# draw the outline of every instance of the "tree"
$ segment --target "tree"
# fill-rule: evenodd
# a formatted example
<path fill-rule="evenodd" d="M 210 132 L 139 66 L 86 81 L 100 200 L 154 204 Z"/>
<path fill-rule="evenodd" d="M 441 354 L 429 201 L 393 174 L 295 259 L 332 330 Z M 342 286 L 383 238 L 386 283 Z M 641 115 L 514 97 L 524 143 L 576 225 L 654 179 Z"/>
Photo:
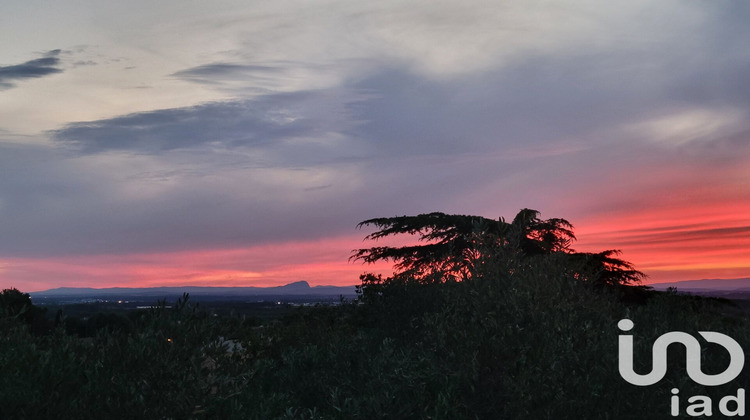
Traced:
<path fill-rule="evenodd" d="M 358 228 L 368 225 L 376 226 L 382 229 L 365 237 L 365 239 L 376 240 L 388 236 L 400 234 L 418 235 L 419 242 L 431 242 L 421 245 L 396 247 L 384 246 L 355 250 L 350 259 L 371 263 L 381 260 L 390 260 L 394 262 L 394 266 L 400 273 L 425 278 L 436 272 L 453 274 L 460 277 L 467 275 L 477 258 L 476 251 L 479 242 L 487 241 L 479 235 L 494 235 L 500 238 L 504 225 L 500 222 L 476 216 L 450 215 L 442 213 L 431 213 L 415 216 L 407 216 L 388 218 L 378 218 L 366 220 L 358 224 Z"/>
<path fill-rule="evenodd" d="M 540 219 L 540 212 L 530 209 L 522 209 L 509 224 L 501 217 L 496 220 L 479 216 L 459 215 L 450 215 L 438 212 L 420 215 L 370 219 L 357 224 L 358 228 L 370 225 L 381 228 L 364 239 L 375 240 L 394 235 L 416 235 L 418 242 L 427 242 L 423 244 L 397 247 L 379 246 L 354 250 L 350 259 L 371 263 L 378 261 L 393 261 L 395 270 L 394 279 L 407 278 L 422 283 L 435 283 L 466 280 L 482 264 L 491 259 L 510 261 L 524 260 L 545 255 L 562 254 L 570 257 L 570 262 L 579 269 L 576 275 L 583 280 L 604 284 L 623 284 L 638 283 L 646 275 L 634 269 L 630 263 L 613 257 L 620 251 L 610 250 L 599 253 L 577 253 L 570 247 L 575 238 L 572 223 L 560 218 Z M 374 278 L 368 277 L 370 284 Z"/>
<path fill-rule="evenodd" d="M 607 250 L 597 253 L 571 253 L 571 259 L 577 259 L 582 262 L 582 272 L 588 275 L 587 279 L 594 282 L 599 285 L 611 286 L 640 284 L 647 275 L 635 269 L 630 262 L 614 257 L 622 253 L 618 250 Z"/>
<path fill-rule="evenodd" d="M 20 318 L 27 322 L 31 322 L 35 316 L 39 314 L 41 310 L 32 304 L 31 299 L 29 294 L 21 292 L 14 288 L 9 289 L 4 289 L 0 294 L 0 318 Z"/>
<path fill-rule="evenodd" d="M 572 224 L 565 219 L 555 218 L 544 220 L 539 218 L 540 212 L 529 209 L 522 209 L 515 217 L 513 221 L 510 225 L 509 229 L 515 236 L 515 242 L 510 242 L 509 244 L 518 248 L 524 255 L 542 255 L 557 252 L 571 252 L 570 246 L 576 238 L 572 230 L 573 228 Z"/>

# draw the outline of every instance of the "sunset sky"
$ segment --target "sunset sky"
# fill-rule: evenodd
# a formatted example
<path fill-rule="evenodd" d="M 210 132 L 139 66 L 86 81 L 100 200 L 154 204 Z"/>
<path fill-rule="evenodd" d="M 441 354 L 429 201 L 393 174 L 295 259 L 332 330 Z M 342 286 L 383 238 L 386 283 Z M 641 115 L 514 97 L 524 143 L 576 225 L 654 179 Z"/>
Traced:
<path fill-rule="evenodd" d="M 653 281 L 750 277 L 750 47 L 750 3 L 742 1 L 418 1 L 186 0 L 71 1 L 9 0 L 0 3 L 0 242 L 0 287 L 29 292 L 59 287 L 164 286 L 274 286 L 304 279 L 314 285 L 355 285 L 362 271 L 389 269 L 348 262 L 352 249 L 368 246 L 356 224 L 368 218 L 440 212 L 512 218 L 522 208 L 538 209 L 543 218 L 562 217 L 574 223 L 579 251 L 618 249 Z"/>

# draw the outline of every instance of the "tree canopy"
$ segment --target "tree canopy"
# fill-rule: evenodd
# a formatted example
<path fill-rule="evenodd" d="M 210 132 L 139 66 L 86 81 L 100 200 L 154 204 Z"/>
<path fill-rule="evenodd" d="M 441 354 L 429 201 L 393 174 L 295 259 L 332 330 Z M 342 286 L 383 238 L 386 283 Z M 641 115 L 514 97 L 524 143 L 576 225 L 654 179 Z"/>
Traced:
<path fill-rule="evenodd" d="M 645 276 L 628 262 L 617 258 L 619 250 L 608 250 L 598 253 L 579 253 L 570 248 L 575 238 L 571 222 L 561 218 L 541 219 L 539 210 L 522 209 L 509 224 L 504 218 L 493 219 L 469 215 L 451 215 L 437 212 L 419 215 L 368 219 L 358 224 L 358 228 L 365 226 L 374 226 L 380 229 L 364 238 L 374 240 L 396 235 L 411 235 L 424 244 L 397 247 L 379 246 L 354 250 L 350 259 L 371 263 L 378 261 L 393 261 L 397 276 L 407 276 L 424 283 L 463 280 L 469 278 L 479 265 L 491 259 L 521 260 L 548 255 L 565 255 L 579 278 L 599 284 L 624 285 L 640 282 Z"/>
<path fill-rule="evenodd" d="M 37 307 L 33 305 L 29 294 L 20 292 L 20 291 L 14 288 L 5 289 L 0 292 L 0 318 L 20 318 L 27 322 L 31 322 L 35 316 L 40 313 L 41 310 Z"/>

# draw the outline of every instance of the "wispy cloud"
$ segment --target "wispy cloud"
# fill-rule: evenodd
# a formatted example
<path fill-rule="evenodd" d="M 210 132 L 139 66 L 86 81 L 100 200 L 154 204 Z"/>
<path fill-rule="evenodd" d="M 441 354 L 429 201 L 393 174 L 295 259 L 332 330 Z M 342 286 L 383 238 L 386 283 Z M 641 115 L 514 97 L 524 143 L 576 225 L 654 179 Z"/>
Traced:
<path fill-rule="evenodd" d="M 8 89 L 15 86 L 15 82 L 27 79 L 38 78 L 62 72 L 63 70 L 59 68 L 60 60 L 59 56 L 62 50 L 56 49 L 43 54 L 42 58 L 31 60 L 20 64 L 0 67 L 0 89 Z"/>
<path fill-rule="evenodd" d="M 167 151 L 206 147 L 222 149 L 245 148 L 276 150 L 284 149 L 291 155 L 312 157 L 317 154 L 309 149 L 317 147 L 304 139 L 315 139 L 318 146 L 326 148 L 327 139 L 340 138 L 341 132 L 351 125 L 346 114 L 347 98 L 334 91 L 271 94 L 251 99 L 209 103 L 191 107 L 158 110 L 133 114 L 97 121 L 72 123 L 51 133 L 54 140 L 88 154 L 112 151 L 157 154 Z"/>
<path fill-rule="evenodd" d="M 249 65 L 226 63 L 211 63 L 175 72 L 171 76 L 197 83 L 210 84 L 218 84 L 227 81 L 242 81 L 246 83 L 251 79 L 256 78 L 266 78 L 270 75 L 282 72 L 284 72 L 284 68 L 279 66 L 257 65 Z"/>

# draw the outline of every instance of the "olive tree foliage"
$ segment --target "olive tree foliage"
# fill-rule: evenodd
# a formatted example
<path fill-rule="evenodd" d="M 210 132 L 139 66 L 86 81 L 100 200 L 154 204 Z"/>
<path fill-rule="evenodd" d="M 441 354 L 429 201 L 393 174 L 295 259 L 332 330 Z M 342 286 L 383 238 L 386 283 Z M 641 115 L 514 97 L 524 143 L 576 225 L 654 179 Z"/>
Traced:
<path fill-rule="evenodd" d="M 496 219 L 467 215 L 451 215 L 437 212 L 419 215 L 369 219 L 358 224 L 358 228 L 365 226 L 376 226 L 379 230 L 366 236 L 365 240 L 376 240 L 395 235 L 414 235 L 421 244 L 397 247 L 379 246 L 354 250 L 349 259 L 366 263 L 381 261 L 393 261 L 395 271 L 394 276 L 384 281 L 407 280 L 426 284 L 468 280 L 484 263 L 503 263 L 511 271 L 536 258 L 552 255 L 564 255 L 575 275 L 583 280 L 599 284 L 624 285 L 639 283 L 645 276 L 626 261 L 616 258 L 620 251 L 609 250 L 598 253 L 582 253 L 574 251 L 571 246 L 575 238 L 572 223 L 560 218 L 540 219 L 540 212 L 530 209 L 522 209 L 510 223 L 501 217 Z M 363 284 L 384 283 L 383 278 L 367 274 L 361 277 Z"/>

